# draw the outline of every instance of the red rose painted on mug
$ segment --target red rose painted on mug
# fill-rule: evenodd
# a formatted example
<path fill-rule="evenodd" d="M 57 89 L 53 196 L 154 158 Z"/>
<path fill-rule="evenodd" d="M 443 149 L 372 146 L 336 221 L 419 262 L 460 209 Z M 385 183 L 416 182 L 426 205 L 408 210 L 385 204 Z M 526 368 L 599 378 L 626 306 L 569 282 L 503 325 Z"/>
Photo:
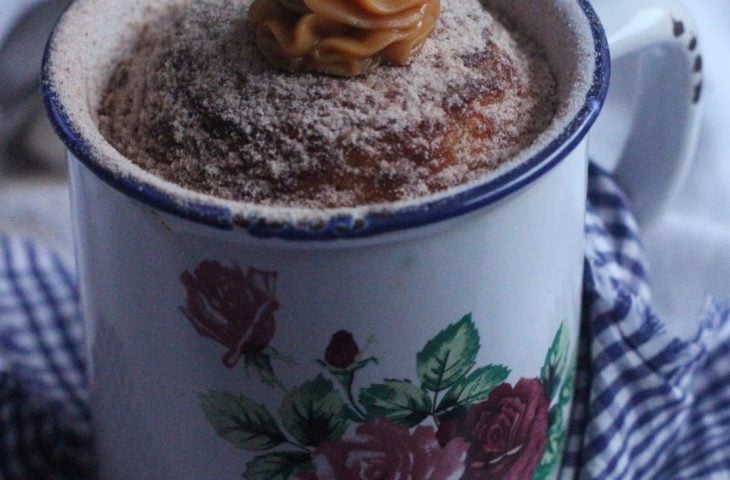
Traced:
<path fill-rule="evenodd" d="M 532 477 L 544 453 L 548 439 L 548 413 L 549 401 L 540 380 L 536 379 L 521 379 L 514 387 L 505 383 L 494 389 L 486 400 L 473 406 L 463 415 L 442 423 L 439 433 L 440 442 L 450 441 L 454 438 L 462 438 L 471 444 L 464 480 L 511 479 L 528 479 Z"/>
<path fill-rule="evenodd" d="M 187 303 L 179 308 L 200 335 L 214 340 L 228 349 L 223 356 L 223 363 L 230 368 L 236 365 L 243 355 L 256 353 L 268 346 L 274 335 L 276 328 L 274 312 L 280 307 L 275 294 L 276 272 L 268 272 L 250 267 L 245 273 L 238 265 L 226 267 L 215 261 L 204 261 L 192 272 L 186 271 L 179 277 L 187 292 Z"/>
<path fill-rule="evenodd" d="M 466 455 L 469 445 L 461 439 L 454 439 L 442 448 L 438 444 L 433 427 L 419 426 L 412 431 L 379 418 L 358 426 L 353 434 L 331 442 L 324 442 L 318 447 L 313 456 L 316 474 L 312 477 L 321 480 L 336 479 L 359 480 L 397 480 L 402 479 L 435 480 L 459 480 L 464 472 Z"/>

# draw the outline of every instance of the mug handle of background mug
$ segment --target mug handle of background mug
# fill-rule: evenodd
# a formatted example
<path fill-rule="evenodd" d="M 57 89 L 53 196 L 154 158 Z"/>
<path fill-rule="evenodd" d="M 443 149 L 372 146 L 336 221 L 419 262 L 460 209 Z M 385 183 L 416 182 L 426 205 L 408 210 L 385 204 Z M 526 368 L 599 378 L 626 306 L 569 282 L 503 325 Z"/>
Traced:
<path fill-rule="evenodd" d="M 656 222 L 683 185 L 689 172 L 699 136 L 702 83 L 702 59 L 695 21 L 686 8 L 677 0 L 594 0 L 593 4 L 606 29 L 612 58 L 612 77 L 605 108 L 590 136 L 590 155 L 602 166 L 613 173 L 628 195 L 634 212 L 642 227 L 647 228 Z"/>

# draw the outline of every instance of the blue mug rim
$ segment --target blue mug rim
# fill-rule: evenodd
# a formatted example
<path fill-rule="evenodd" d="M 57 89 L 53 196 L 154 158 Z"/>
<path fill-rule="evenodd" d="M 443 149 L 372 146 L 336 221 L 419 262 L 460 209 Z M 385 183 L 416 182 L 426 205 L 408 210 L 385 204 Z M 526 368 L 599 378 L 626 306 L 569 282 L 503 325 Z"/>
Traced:
<path fill-rule="evenodd" d="M 192 201 L 182 204 L 169 193 L 157 186 L 131 177 L 119 176 L 95 160 L 88 143 L 82 136 L 76 133 L 51 80 L 49 64 L 55 31 L 51 34 L 44 53 L 41 86 L 43 101 L 54 129 L 69 150 L 82 164 L 103 181 L 122 193 L 153 208 L 193 222 L 224 230 L 244 229 L 253 237 L 300 241 L 327 241 L 362 238 L 421 227 L 464 215 L 492 204 L 529 185 L 559 164 L 579 145 L 592 127 L 606 100 L 611 72 L 611 64 L 608 43 L 604 29 L 595 11 L 588 0 L 576 0 L 588 20 L 593 38 L 595 65 L 592 82 L 581 108 L 561 132 L 533 156 L 488 181 L 450 195 L 382 213 L 372 212 L 358 217 L 348 214 L 336 214 L 323 223 L 314 225 L 289 222 L 272 222 L 262 217 L 244 221 L 236 219 L 229 208 L 208 204 L 202 201 Z"/>

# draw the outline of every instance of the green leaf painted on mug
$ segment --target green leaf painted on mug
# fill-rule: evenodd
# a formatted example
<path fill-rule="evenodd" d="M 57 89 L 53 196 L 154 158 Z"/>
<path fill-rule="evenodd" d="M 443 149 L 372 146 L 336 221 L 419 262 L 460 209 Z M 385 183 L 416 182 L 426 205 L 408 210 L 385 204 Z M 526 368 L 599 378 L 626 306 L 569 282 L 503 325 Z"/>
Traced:
<path fill-rule="evenodd" d="M 271 387 L 278 387 L 282 389 L 285 389 L 276 375 L 272 365 L 272 352 L 276 352 L 272 349 L 267 348 L 262 351 L 253 353 L 246 354 L 244 358 L 247 369 L 253 370 L 259 377 L 263 383 Z"/>
<path fill-rule="evenodd" d="M 480 346 L 478 332 L 471 318 L 471 313 L 458 322 L 450 325 L 434 337 L 417 355 L 417 370 L 423 386 L 428 389 L 436 392 L 447 389 L 461 380 L 474 365 Z"/>
<path fill-rule="evenodd" d="M 491 391 L 507 379 L 511 370 L 508 367 L 500 365 L 489 365 L 475 370 L 461 380 L 452 387 L 440 403 L 437 411 L 442 412 L 450 409 L 458 405 L 467 406 L 485 400 Z"/>
<path fill-rule="evenodd" d="M 347 419 L 354 422 L 361 423 L 363 423 L 368 420 L 362 416 L 351 407 L 349 405 L 345 405 L 345 414 Z"/>
<path fill-rule="evenodd" d="M 408 381 L 394 380 L 386 380 L 381 384 L 375 384 L 362 390 L 359 395 L 359 399 L 369 418 L 383 417 L 396 424 L 408 427 L 415 426 L 428 417 L 431 411 L 432 403 L 426 391 Z"/>
<path fill-rule="evenodd" d="M 222 392 L 211 391 L 200 396 L 200 405 L 207 419 L 214 428 L 217 434 L 239 448 L 250 450 L 266 450 L 277 446 L 287 440 L 279 428 L 276 422 L 264 406 L 244 397 Z"/>
<path fill-rule="evenodd" d="M 574 364 L 569 367 L 563 383 L 561 387 L 557 403 L 549 410 L 549 417 L 548 440 L 545 451 L 537 468 L 531 480 L 546 480 L 552 478 L 554 473 L 559 466 L 562 458 L 566 440 L 566 433 L 565 420 L 568 413 L 568 408 L 573 397 L 575 373 L 575 366 Z"/>
<path fill-rule="evenodd" d="M 555 478 L 554 474 L 557 467 L 557 462 L 553 456 L 548 456 L 547 451 L 543 456 L 541 462 L 535 470 L 532 476 L 532 480 L 547 480 Z"/>
<path fill-rule="evenodd" d="M 546 356 L 545 363 L 541 370 L 541 380 L 546 390 L 546 394 L 551 401 L 555 399 L 555 397 L 558 392 L 568 364 L 569 342 L 568 330 L 563 322 L 560 327 L 554 338 L 551 346 Z"/>
<path fill-rule="evenodd" d="M 325 440 L 335 440 L 343 434 L 347 426 L 347 417 L 344 403 L 335 389 L 332 382 L 320 374 L 313 379 L 290 391 L 282 401 L 280 412 L 284 426 L 301 444 L 309 446 L 316 446 Z"/>
<path fill-rule="evenodd" d="M 534 473 L 532 479 L 535 480 L 543 480 L 553 478 L 553 473 L 555 472 L 562 457 L 564 439 L 565 435 L 563 426 L 564 420 L 564 414 L 562 405 L 555 405 L 549 412 L 550 423 L 547 434 L 548 438 L 546 447 L 537 468 Z"/>
<path fill-rule="evenodd" d="M 288 480 L 292 474 L 311 461 L 311 455 L 304 452 L 276 452 L 259 456 L 246 464 L 246 469 L 243 475 L 246 480 Z"/>
<path fill-rule="evenodd" d="M 577 367 L 575 358 L 570 362 L 570 366 L 567 370 L 567 373 L 563 382 L 558 399 L 560 405 L 564 407 L 569 405 L 573 398 L 574 391 L 575 387 L 575 378 Z"/>

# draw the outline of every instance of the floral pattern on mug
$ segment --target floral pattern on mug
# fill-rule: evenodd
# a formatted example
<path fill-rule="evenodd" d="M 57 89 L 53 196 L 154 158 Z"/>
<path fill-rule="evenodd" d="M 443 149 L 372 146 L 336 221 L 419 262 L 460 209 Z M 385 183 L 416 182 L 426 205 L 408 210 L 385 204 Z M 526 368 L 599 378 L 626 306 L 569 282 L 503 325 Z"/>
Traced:
<path fill-rule="evenodd" d="M 341 369 L 345 369 L 352 365 L 360 352 L 359 347 L 352 334 L 345 330 L 340 330 L 333 335 L 325 351 L 325 362 L 330 366 Z"/>
<path fill-rule="evenodd" d="M 247 366 L 252 367 L 267 384 L 275 385 L 279 383 L 271 365 L 271 359 L 277 357 L 277 352 L 268 347 L 276 331 L 274 312 L 280 307 L 276 295 L 277 273 L 249 267 L 245 273 L 239 265 L 226 266 L 214 261 L 202 261 L 193 272 L 185 271 L 180 276 L 180 280 L 187 292 L 187 300 L 180 310 L 201 336 L 212 339 L 227 348 L 221 359 L 226 367 L 232 368 L 243 358 Z"/>
<path fill-rule="evenodd" d="M 559 465 L 565 439 L 564 421 L 572 396 L 574 369 L 570 361 L 567 326 L 560 325 L 538 377 L 508 381 L 511 371 L 506 365 L 476 365 L 481 338 L 470 314 L 434 335 L 415 356 L 415 379 L 388 379 L 358 388 L 357 372 L 379 362 L 376 357 L 366 356 L 354 335 L 345 329 L 333 333 L 318 362 L 323 371 L 298 386 L 287 387 L 278 380 L 271 365 L 271 358 L 281 358 L 271 345 L 275 329 L 273 313 L 278 307 L 275 292 L 276 273 L 249 268 L 245 274 L 239 266 L 225 267 L 216 262 L 203 262 L 193 273 L 184 272 L 180 278 L 188 293 L 187 304 L 180 309 L 199 333 L 228 347 L 223 362 L 231 369 L 241 357 L 260 374 L 266 384 L 280 388 L 282 396 L 276 415 L 266 406 L 243 395 L 212 391 L 200 396 L 201 408 L 218 435 L 240 449 L 258 453 L 245 467 L 245 480 L 392 480 L 405 478 L 414 480 L 551 479 Z"/>
<path fill-rule="evenodd" d="M 547 443 L 548 421 L 548 400 L 539 378 L 519 380 L 515 386 L 505 383 L 494 389 L 486 400 L 473 406 L 469 410 L 443 422 L 439 428 L 439 440 L 443 444 L 455 438 L 464 438 L 471 443 L 465 480 L 477 480 L 499 478 L 529 478 L 536 468 L 543 454 Z"/>
<path fill-rule="evenodd" d="M 308 478 L 320 480 L 329 479 L 374 480 L 396 480 L 409 478 L 423 480 L 457 480 L 462 477 L 465 467 L 466 454 L 470 444 L 458 438 L 451 441 L 442 448 L 437 441 L 433 427 L 419 426 L 413 430 L 393 424 L 381 418 L 376 418 L 356 427 L 353 434 L 345 436 L 335 441 L 325 441 L 314 451 L 313 458 L 315 473 Z"/>

